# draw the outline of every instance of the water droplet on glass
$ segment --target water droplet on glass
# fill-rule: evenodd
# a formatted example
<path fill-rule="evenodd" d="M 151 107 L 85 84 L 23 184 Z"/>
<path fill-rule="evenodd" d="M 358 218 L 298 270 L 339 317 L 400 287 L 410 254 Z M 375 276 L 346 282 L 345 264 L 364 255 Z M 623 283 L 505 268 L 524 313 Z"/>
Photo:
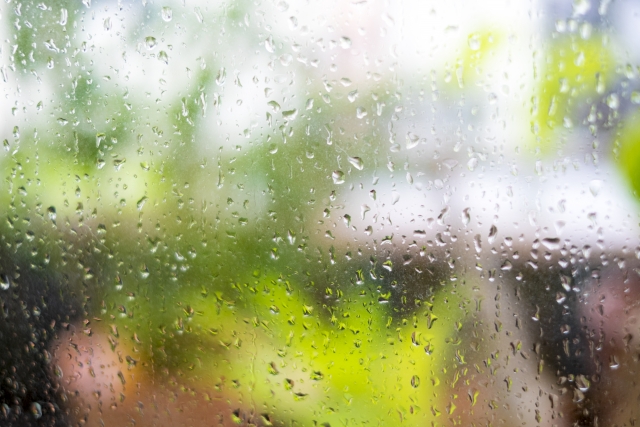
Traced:
<path fill-rule="evenodd" d="M 477 34 L 471 34 L 468 39 L 468 45 L 471 50 L 476 51 L 480 49 L 481 47 L 481 43 L 480 36 Z"/>
<path fill-rule="evenodd" d="M 348 159 L 349 163 L 357 169 L 359 170 L 363 170 L 364 164 L 361 158 L 359 157 L 348 157 Z"/>
<path fill-rule="evenodd" d="M 609 107 L 613 110 L 617 110 L 619 108 L 620 102 L 619 97 L 617 93 L 612 93 L 607 97 L 606 102 Z"/>
<path fill-rule="evenodd" d="M 576 385 L 581 392 L 585 392 L 589 390 L 591 384 L 590 381 L 583 375 L 581 374 L 576 377 L 575 382 Z"/>
<path fill-rule="evenodd" d="M 566 295 L 564 293 L 558 292 L 556 295 L 556 301 L 558 304 L 562 304 L 566 299 Z"/>
<path fill-rule="evenodd" d="M 168 59 L 169 61 L 168 54 L 163 50 L 161 50 L 158 54 L 158 59 L 166 64 L 168 64 Z"/>
<path fill-rule="evenodd" d="M 62 7 L 61 11 L 59 23 L 62 26 L 66 25 L 68 20 L 68 13 L 67 9 L 63 8 Z"/>
<path fill-rule="evenodd" d="M 275 50 L 274 41 L 272 36 L 270 34 L 265 41 L 265 48 L 268 52 L 273 53 Z"/>
<path fill-rule="evenodd" d="M 594 197 L 597 196 L 602 187 L 603 183 L 601 180 L 591 180 L 589 184 L 589 189 L 591 193 Z"/>
<path fill-rule="evenodd" d="M 137 203 L 137 208 L 140 212 L 143 208 L 145 203 L 147 202 L 148 198 L 145 196 L 143 196 Z"/>
<path fill-rule="evenodd" d="M 39 419 L 42 417 L 42 408 L 40 404 L 36 402 L 32 402 L 30 406 L 30 411 L 34 418 Z"/>
<path fill-rule="evenodd" d="M 542 243 L 547 249 L 552 250 L 556 250 L 560 248 L 560 239 L 558 238 L 543 238 Z"/>
<path fill-rule="evenodd" d="M 297 109 L 293 109 L 291 110 L 287 110 L 282 112 L 282 115 L 285 120 L 290 121 L 294 120 L 297 117 L 298 111 Z"/>
<path fill-rule="evenodd" d="M 480 234 L 477 234 L 474 238 L 474 246 L 477 253 L 480 253 L 482 250 L 482 245 L 481 238 Z"/>
<path fill-rule="evenodd" d="M 280 104 L 273 100 L 267 103 L 267 106 L 268 104 L 275 113 L 279 112 L 281 108 Z"/>
<path fill-rule="evenodd" d="M 11 282 L 10 277 L 4 274 L 1 274 L 0 277 L 0 289 L 4 290 L 8 290 L 11 286 Z"/>
<path fill-rule="evenodd" d="M 47 210 L 47 212 L 48 216 L 51 221 L 55 221 L 57 216 L 56 210 L 54 206 L 50 206 Z"/>
<path fill-rule="evenodd" d="M 216 77 L 216 84 L 220 86 L 221 86 L 225 83 L 226 79 L 226 71 L 225 67 L 221 67 Z"/>
<path fill-rule="evenodd" d="M 145 44 L 148 50 L 151 50 L 156 47 L 157 43 L 155 37 L 149 36 L 145 38 Z"/>
<path fill-rule="evenodd" d="M 164 6 L 161 11 L 162 19 L 166 22 L 168 22 L 172 20 L 172 10 L 170 7 Z"/>
<path fill-rule="evenodd" d="M 342 171 L 338 170 L 337 170 L 332 173 L 332 177 L 334 184 L 341 184 L 345 182 L 345 175 Z"/>
<path fill-rule="evenodd" d="M 494 225 L 493 224 L 490 228 L 489 234 L 488 237 L 488 242 L 489 244 L 493 244 L 495 240 L 497 233 L 497 227 Z"/>
<path fill-rule="evenodd" d="M 450 170 L 452 170 L 457 166 L 459 162 L 453 159 L 447 159 L 443 160 L 442 164 Z"/>
<path fill-rule="evenodd" d="M 509 260 L 505 260 L 503 264 L 501 265 L 500 269 L 503 271 L 508 271 L 512 269 L 512 264 Z"/>
<path fill-rule="evenodd" d="M 413 375 L 411 379 L 411 385 L 414 389 L 415 388 L 419 387 L 420 383 L 420 377 L 419 379 L 418 375 Z"/>
<path fill-rule="evenodd" d="M 411 149 L 415 147 L 419 144 L 420 140 L 419 136 L 413 133 L 409 132 L 406 137 L 406 147 L 407 149 Z"/>

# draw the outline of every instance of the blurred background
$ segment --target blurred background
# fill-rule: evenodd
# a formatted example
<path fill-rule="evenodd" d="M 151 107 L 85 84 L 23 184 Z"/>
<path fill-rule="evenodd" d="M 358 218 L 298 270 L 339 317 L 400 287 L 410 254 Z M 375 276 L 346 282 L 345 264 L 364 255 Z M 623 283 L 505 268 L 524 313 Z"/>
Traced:
<path fill-rule="evenodd" d="M 640 3 L 622 0 L 436 2 L 412 0 L 286 1 L 6 1 L 0 4 L 0 211 L 0 424 L 10 426 L 445 426 L 633 426 L 640 415 L 640 222 L 638 204 L 640 188 Z"/>

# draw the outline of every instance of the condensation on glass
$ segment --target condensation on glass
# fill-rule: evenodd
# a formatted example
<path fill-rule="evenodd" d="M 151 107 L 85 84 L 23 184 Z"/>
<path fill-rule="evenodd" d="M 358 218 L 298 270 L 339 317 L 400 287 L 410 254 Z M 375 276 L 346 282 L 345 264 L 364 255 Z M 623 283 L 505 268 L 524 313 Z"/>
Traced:
<path fill-rule="evenodd" d="M 633 426 L 640 415 L 640 224 L 638 200 L 640 192 L 640 5 L 630 1 L 593 0 L 516 2 L 338 1 L 32 1 L 5 0 L 0 7 L 0 424 L 10 426 L 400 426 Z"/>

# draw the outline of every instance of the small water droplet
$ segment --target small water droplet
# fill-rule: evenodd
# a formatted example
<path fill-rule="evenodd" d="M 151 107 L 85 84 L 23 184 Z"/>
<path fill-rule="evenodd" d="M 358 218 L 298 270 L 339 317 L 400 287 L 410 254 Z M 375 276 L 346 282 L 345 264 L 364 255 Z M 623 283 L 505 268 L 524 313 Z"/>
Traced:
<path fill-rule="evenodd" d="M 274 53 L 275 49 L 273 37 L 270 34 L 266 39 L 264 45 L 265 43 L 265 49 L 270 53 Z"/>
<path fill-rule="evenodd" d="M 11 286 L 11 282 L 10 277 L 4 274 L 1 274 L 0 277 L 0 289 L 4 290 L 8 290 Z"/>
<path fill-rule="evenodd" d="M 349 163 L 357 169 L 359 170 L 363 170 L 364 166 L 364 164 L 361 158 L 359 157 L 348 157 L 348 159 Z"/>
<path fill-rule="evenodd" d="M 480 49 L 481 47 L 481 42 L 480 37 L 479 35 L 474 33 L 469 36 L 468 41 L 468 45 L 471 50 L 476 51 Z"/>
<path fill-rule="evenodd" d="M 172 20 L 172 9 L 169 7 L 166 6 L 162 8 L 161 13 L 162 19 L 166 22 L 168 22 Z"/>
<path fill-rule="evenodd" d="M 488 239 L 489 244 L 493 244 L 493 242 L 494 242 L 498 231 L 496 226 L 494 225 L 492 225 L 489 232 Z"/>
<path fill-rule="evenodd" d="M 613 110 L 617 110 L 619 108 L 620 102 L 619 97 L 617 93 L 612 93 L 606 98 L 606 102 L 609 107 Z"/>
<path fill-rule="evenodd" d="M 594 197 L 597 196 L 602 187 L 603 183 L 601 180 L 591 180 L 589 184 L 589 189 L 591 193 Z"/>
<path fill-rule="evenodd" d="M 420 137 L 414 133 L 408 132 L 406 136 L 406 147 L 407 149 L 411 149 L 417 146 L 420 142 Z"/>
<path fill-rule="evenodd" d="M 30 406 L 30 411 L 34 418 L 39 419 L 42 417 L 42 408 L 40 404 L 36 402 L 32 402 Z"/>
<path fill-rule="evenodd" d="M 575 382 L 576 385 L 581 392 L 585 392 L 589 390 L 591 384 L 590 381 L 583 375 L 581 374 L 576 377 Z"/>
<path fill-rule="evenodd" d="M 542 243 L 547 249 L 552 250 L 556 250 L 560 248 L 560 242 L 561 242 L 559 238 L 543 238 Z"/>
<path fill-rule="evenodd" d="M 280 104 L 274 100 L 267 102 L 267 106 L 268 104 L 275 113 L 279 112 L 281 108 Z"/>
<path fill-rule="evenodd" d="M 63 8 L 62 7 L 61 11 L 59 23 L 62 26 L 66 25 L 68 20 L 68 13 L 67 9 Z"/>
<path fill-rule="evenodd" d="M 221 67 L 217 75 L 216 80 L 216 84 L 220 86 L 221 86 L 225 83 L 226 79 L 226 71 L 225 67 Z"/>
<path fill-rule="evenodd" d="M 51 221 L 55 221 L 57 216 L 56 210 L 54 206 L 50 206 L 47 210 L 47 212 L 48 216 Z"/>
<path fill-rule="evenodd" d="M 163 50 L 161 50 L 158 54 L 158 59 L 166 64 L 168 64 L 168 59 L 169 61 L 168 54 Z"/>
<path fill-rule="evenodd" d="M 420 379 L 418 375 L 413 375 L 411 379 L 411 386 L 414 388 L 418 388 L 420 384 Z"/>
<path fill-rule="evenodd" d="M 345 175 L 342 171 L 338 170 L 337 170 L 332 173 L 332 177 L 334 184 L 341 184 L 345 182 Z"/>
<path fill-rule="evenodd" d="M 140 212 L 143 208 L 145 203 L 147 202 L 148 198 L 145 196 L 143 196 L 137 203 L 137 208 Z"/>
<path fill-rule="evenodd" d="M 474 238 L 474 246 L 477 253 L 480 253 L 482 250 L 482 245 L 481 238 L 480 234 L 477 234 Z"/>
<path fill-rule="evenodd" d="M 148 50 L 151 50 L 156 47 L 157 43 L 155 37 L 149 36 L 145 38 L 145 44 Z"/>
<path fill-rule="evenodd" d="M 293 109 L 291 110 L 287 110 L 282 112 L 282 115 L 285 120 L 290 121 L 294 120 L 297 117 L 298 111 L 297 109 Z"/>
<path fill-rule="evenodd" d="M 469 224 L 470 220 L 470 208 L 465 208 L 462 212 L 462 221 L 465 226 Z"/>
<path fill-rule="evenodd" d="M 443 160 L 442 164 L 450 170 L 452 170 L 457 166 L 459 162 L 453 159 L 447 159 Z"/>

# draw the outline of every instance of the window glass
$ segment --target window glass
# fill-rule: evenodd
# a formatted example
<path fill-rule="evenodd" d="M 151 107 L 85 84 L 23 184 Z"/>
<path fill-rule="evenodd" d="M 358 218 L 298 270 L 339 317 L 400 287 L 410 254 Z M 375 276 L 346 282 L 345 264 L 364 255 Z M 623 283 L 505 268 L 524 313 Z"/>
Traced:
<path fill-rule="evenodd" d="M 293 426 L 428 425 L 633 426 L 639 416 L 640 246 L 639 225 L 640 157 L 639 4 L 621 0 L 433 2 L 414 0 L 246 1 L 31 1 L 5 0 L 0 6 L 0 425 L 19 426 Z"/>

